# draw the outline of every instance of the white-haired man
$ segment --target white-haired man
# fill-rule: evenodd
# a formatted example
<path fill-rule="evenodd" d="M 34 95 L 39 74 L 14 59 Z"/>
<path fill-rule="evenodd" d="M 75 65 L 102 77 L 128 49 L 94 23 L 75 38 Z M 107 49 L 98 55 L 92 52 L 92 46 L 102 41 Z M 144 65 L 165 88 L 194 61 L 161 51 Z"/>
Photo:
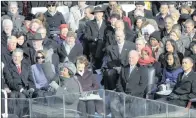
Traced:
<path fill-rule="evenodd" d="M 7 38 L 12 35 L 13 31 L 13 22 L 9 19 L 5 19 L 3 20 L 2 21 L 2 27 L 3 31 L 1 35 L 1 46 L 6 46 L 7 44 Z"/>
<path fill-rule="evenodd" d="M 16 2 L 11 1 L 11 3 L 9 0 L 8 5 L 8 11 L 7 15 L 2 16 L 2 20 L 7 19 L 11 19 L 13 21 L 14 29 L 17 30 L 21 30 L 21 27 L 23 22 L 25 18 L 25 17 L 21 15 L 20 16 L 18 11 L 19 7 L 18 9 L 18 3 Z"/>

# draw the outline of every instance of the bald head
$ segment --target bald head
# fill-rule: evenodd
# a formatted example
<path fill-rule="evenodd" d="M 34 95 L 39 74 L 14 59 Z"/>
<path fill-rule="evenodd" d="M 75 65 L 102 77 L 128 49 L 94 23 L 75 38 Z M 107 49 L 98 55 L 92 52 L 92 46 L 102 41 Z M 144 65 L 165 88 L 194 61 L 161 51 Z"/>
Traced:
<path fill-rule="evenodd" d="M 135 50 L 131 50 L 129 53 L 128 57 L 129 61 L 129 64 L 132 66 L 136 65 L 140 57 L 138 52 Z"/>

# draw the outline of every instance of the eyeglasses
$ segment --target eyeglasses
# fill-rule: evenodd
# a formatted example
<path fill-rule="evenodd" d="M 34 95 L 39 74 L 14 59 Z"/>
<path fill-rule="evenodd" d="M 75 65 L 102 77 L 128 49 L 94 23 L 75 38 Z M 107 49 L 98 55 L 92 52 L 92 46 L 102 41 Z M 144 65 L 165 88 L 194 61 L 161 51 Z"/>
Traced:
<path fill-rule="evenodd" d="M 55 7 L 55 5 L 49 5 L 46 7 Z"/>
<path fill-rule="evenodd" d="M 44 56 L 40 56 L 42 57 L 36 57 L 36 59 L 44 59 Z"/>

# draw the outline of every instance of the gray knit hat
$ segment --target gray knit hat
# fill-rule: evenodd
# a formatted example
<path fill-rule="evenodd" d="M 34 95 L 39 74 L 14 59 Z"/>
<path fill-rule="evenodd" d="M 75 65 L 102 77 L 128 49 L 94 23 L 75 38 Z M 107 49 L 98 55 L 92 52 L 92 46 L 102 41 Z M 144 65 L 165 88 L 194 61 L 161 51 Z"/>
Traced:
<path fill-rule="evenodd" d="M 70 74 L 73 75 L 77 74 L 76 73 L 76 69 L 75 65 L 71 62 L 67 61 L 67 62 L 59 64 L 59 70 L 64 69 L 62 68 L 67 68 L 68 69 Z"/>

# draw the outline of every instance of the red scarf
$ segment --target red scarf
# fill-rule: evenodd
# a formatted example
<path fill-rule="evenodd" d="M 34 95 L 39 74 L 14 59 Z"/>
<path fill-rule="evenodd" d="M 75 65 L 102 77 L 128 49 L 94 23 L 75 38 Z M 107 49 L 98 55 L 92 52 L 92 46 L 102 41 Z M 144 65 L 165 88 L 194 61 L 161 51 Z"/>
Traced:
<path fill-rule="evenodd" d="M 36 32 L 31 30 L 30 28 L 29 31 L 33 34 L 37 33 Z"/>
<path fill-rule="evenodd" d="M 67 38 L 67 37 L 60 34 L 60 38 L 64 40 L 68 39 Z"/>
<path fill-rule="evenodd" d="M 139 64 L 143 66 L 146 65 L 154 63 L 156 61 L 154 57 L 152 56 L 152 52 L 151 48 L 150 48 L 148 46 L 144 47 L 141 51 L 141 52 L 144 51 L 148 53 L 149 57 L 149 58 L 150 59 L 146 60 L 142 58 L 141 57 L 138 61 Z"/>
<path fill-rule="evenodd" d="M 152 64 L 156 61 L 155 60 L 153 57 L 149 57 L 149 59 L 147 60 L 145 60 L 141 58 L 139 59 L 138 63 L 143 66 L 146 65 Z"/>

